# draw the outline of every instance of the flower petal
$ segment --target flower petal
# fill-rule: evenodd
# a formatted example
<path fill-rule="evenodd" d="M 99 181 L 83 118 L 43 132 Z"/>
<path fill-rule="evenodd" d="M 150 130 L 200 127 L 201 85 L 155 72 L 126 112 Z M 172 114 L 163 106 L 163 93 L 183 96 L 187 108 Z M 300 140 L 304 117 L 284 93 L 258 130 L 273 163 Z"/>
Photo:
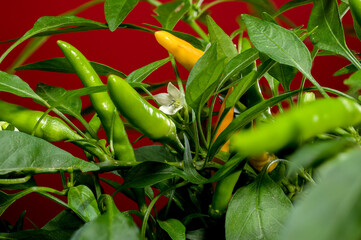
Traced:
<path fill-rule="evenodd" d="M 161 94 L 154 95 L 155 100 L 161 105 L 169 105 L 174 101 L 171 96 L 167 93 L 159 93 Z"/>
<path fill-rule="evenodd" d="M 176 100 L 180 100 L 182 97 L 182 95 L 179 89 L 174 86 L 171 82 L 169 82 L 167 87 L 167 91 L 170 96 L 171 96 Z"/>
<path fill-rule="evenodd" d="M 173 106 L 161 106 L 159 109 L 159 110 L 168 115 L 173 115 L 180 109 L 176 110 Z"/>

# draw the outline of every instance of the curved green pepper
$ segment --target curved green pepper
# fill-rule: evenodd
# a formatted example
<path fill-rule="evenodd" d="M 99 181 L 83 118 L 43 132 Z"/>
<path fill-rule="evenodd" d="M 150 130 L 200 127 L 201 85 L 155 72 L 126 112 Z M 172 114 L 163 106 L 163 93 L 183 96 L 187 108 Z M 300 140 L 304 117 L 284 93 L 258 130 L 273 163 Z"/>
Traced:
<path fill-rule="evenodd" d="M 100 119 L 106 133 L 109 142 L 111 137 L 113 135 L 113 139 L 114 152 L 116 159 L 124 161 L 135 161 L 134 151 L 130 143 L 122 121 L 118 114 L 115 113 L 115 107 L 107 92 L 89 94 L 90 99 L 92 104 Z M 85 87 L 99 86 L 103 85 L 101 80 L 89 62 L 81 52 L 68 43 L 61 41 L 56 42 L 66 57 L 73 67 Z M 112 135 L 112 127 L 113 125 L 113 133 Z"/>
<path fill-rule="evenodd" d="M 326 99 L 321 99 L 302 106 L 298 109 L 294 109 L 280 116 L 275 118 L 275 121 L 259 126 L 253 131 L 252 129 L 243 131 L 236 134 L 231 138 L 230 147 L 231 151 L 236 151 L 246 155 L 259 155 L 265 152 L 275 152 L 285 147 L 290 144 L 298 143 L 299 141 L 306 140 L 317 135 L 334 129 L 340 127 L 348 127 L 361 122 L 361 106 L 354 101 L 343 98 L 330 98 Z"/>
<path fill-rule="evenodd" d="M 115 75 L 110 75 L 108 78 L 108 87 L 110 96 L 122 116 L 140 132 L 151 139 L 166 143 L 179 150 L 184 149 L 177 136 L 176 127 L 172 120 L 167 117 L 166 115 L 146 101 L 135 89 L 131 87 L 127 81 Z"/>
<path fill-rule="evenodd" d="M 0 101 L 0 120 L 5 121 L 10 123 L 22 132 L 30 134 L 32 133 L 35 126 L 38 121 L 44 113 L 40 111 L 35 111 L 13 104 L 2 101 Z M 64 122 L 59 118 L 46 115 L 40 122 L 34 134 L 37 137 L 42 138 L 48 141 L 52 142 L 56 142 L 66 140 L 78 140 L 83 138 L 74 131 Z"/>

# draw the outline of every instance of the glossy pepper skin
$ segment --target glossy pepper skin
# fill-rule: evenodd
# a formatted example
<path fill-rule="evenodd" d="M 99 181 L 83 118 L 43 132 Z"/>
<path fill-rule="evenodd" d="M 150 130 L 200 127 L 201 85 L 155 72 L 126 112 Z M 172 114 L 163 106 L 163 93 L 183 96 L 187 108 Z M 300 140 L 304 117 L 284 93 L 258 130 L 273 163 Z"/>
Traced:
<path fill-rule="evenodd" d="M 340 127 L 345 127 L 352 126 L 361 122 L 361 106 L 354 101 L 340 97 L 334 98 L 322 99 L 309 103 L 275 118 L 275 121 L 257 127 L 254 131 L 251 129 L 240 132 L 231 136 L 230 150 L 234 152 L 238 152 L 246 155 L 253 156 L 261 155 L 265 152 L 276 152 L 290 144 L 309 139 L 317 135 L 334 129 Z"/>
<path fill-rule="evenodd" d="M 115 106 L 107 92 L 89 94 L 90 99 L 92 104 L 100 119 L 106 133 L 108 140 L 110 142 L 112 126 L 113 124 L 113 141 L 114 153 L 117 160 L 128 161 L 135 161 L 134 151 L 130 143 L 122 121 L 118 114 L 115 113 Z M 103 85 L 103 83 L 89 62 L 81 52 L 68 43 L 62 41 L 58 41 L 57 44 L 73 67 L 85 87 L 99 86 Z M 113 123 L 113 118 L 114 120 L 114 126 Z"/>
<path fill-rule="evenodd" d="M 164 31 L 156 31 L 155 33 L 155 37 L 159 44 L 172 54 L 173 54 L 176 60 L 188 70 L 191 71 L 191 70 L 195 64 L 204 53 L 204 52 L 194 47 L 189 43 L 175 36 L 168 32 Z"/>
<path fill-rule="evenodd" d="M 351 13 L 353 17 L 357 22 L 360 26 L 361 24 L 361 0 L 349 0 L 349 4 L 351 12 Z"/>
<path fill-rule="evenodd" d="M 0 100 L 0 120 L 10 123 L 14 126 L 20 131 L 25 133 L 32 134 L 34 128 L 36 124 L 41 117 L 45 112 L 30 110 L 26 108 Z M 66 140 L 78 140 L 82 138 L 74 131 L 64 122 L 59 118 L 46 115 L 40 122 L 35 132 L 35 136 L 46 140 L 52 142 L 56 142 Z"/>
<path fill-rule="evenodd" d="M 140 132 L 151 139 L 166 143 L 179 150 L 184 149 L 177 136 L 176 127 L 172 120 L 167 117 L 166 115 L 146 101 L 133 87 L 131 87 L 127 81 L 115 75 L 110 75 L 108 78 L 108 87 L 110 96 L 122 116 L 133 126 Z"/>

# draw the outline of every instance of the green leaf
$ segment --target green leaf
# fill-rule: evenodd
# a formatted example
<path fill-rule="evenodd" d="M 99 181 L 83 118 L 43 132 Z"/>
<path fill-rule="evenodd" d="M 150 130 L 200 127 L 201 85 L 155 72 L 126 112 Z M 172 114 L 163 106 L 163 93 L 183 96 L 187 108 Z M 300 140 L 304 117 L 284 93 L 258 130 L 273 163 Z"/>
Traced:
<path fill-rule="evenodd" d="M 97 202 L 93 193 L 87 186 L 83 185 L 80 185 L 75 187 L 71 187 L 68 192 L 68 202 L 69 208 L 73 210 L 78 216 L 86 222 L 92 221 L 100 215 L 100 213 Z"/>
<path fill-rule="evenodd" d="M 226 64 L 222 79 L 222 83 L 233 77 L 239 75 L 241 71 L 245 69 L 252 64 L 257 60 L 259 56 L 259 52 L 255 48 L 251 48 L 241 53 L 234 57 Z"/>
<path fill-rule="evenodd" d="M 344 138 L 330 140 L 318 142 L 313 142 L 301 147 L 294 153 L 290 156 L 288 160 L 295 164 L 289 164 L 288 173 L 290 175 L 292 175 L 299 171 L 299 167 L 307 168 L 312 166 L 315 167 L 324 161 L 329 159 L 351 147 L 356 144 L 350 139 Z"/>
<path fill-rule="evenodd" d="M 134 150 L 135 155 L 137 162 L 176 162 L 177 160 L 176 156 L 171 153 L 168 148 L 165 147 L 160 145 L 152 145 L 150 146 L 146 146 L 135 149 Z"/>
<path fill-rule="evenodd" d="M 61 212 L 42 227 L 43 230 L 47 230 L 51 231 L 56 230 L 75 230 L 79 228 L 83 225 L 83 221 L 73 213 L 69 210 L 65 210 Z"/>
<path fill-rule="evenodd" d="M 84 172 L 91 171 L 95 171 L 99 170 L 99 167 L 92 163 L 80 159 L 40 138 L 34 137 L 24 133 L 11 131 L 0 131 L 0 175 L 8 174 L 12 172 L 21 173 L 46 173 L 57 172 L 61 170 L 65 171 L 74 170 L 80 170 Z"/>
<path fill-rule="evenodd" d="M 349 85 L 350 88 L 349 91 L 350 92 L 353 94 L 357 94 L 358 92 L 361 88 L 361 70 L 359 70 L 354 73 L 347 79 L 344 82 L 344 84 Z"/>
<path fill-rule="evenodd" d="M 196 184 L 201 184 L 207 181 L 208 180 L 198 173 L 194 166 L 189 143 L 187 136 L 184 134 L 185 143 L 184 160 L 184 171 L 189 182 Z"/>
<path fill-rule="evenodd" d="M 169 165 L 165 163 L 153 162 L 144 162 L 134 167 L 129 171 L 125 177 L 124 183 L 124 187 L 140 188 L 144 188 L 144 187 L 153 185 L 159 182 L 167 180 L 177 176 L 184 178 L 186 178 L 185 173 L 176 167 Z"/>
<path fill-rule="evenodd" d="M 94 21 L 74 16 L 46 16 L 38 19 L 35 23 L 32 29 L 28 31 L 12 45 L 6 50 L 0 58 L 0 64 L 6 56 L 17 46 L 21 43 L 30 38 L 34 36 L 51 30 L 55 30 L 59 28 L 75 26 L 82 27 L 86 27 L 93 26 L 91 27 L 105 28 L 105 24 Z"/>
<path fill-rule="evenodd" d="M 49 59 L 42 61 L 36 62 L 21 66 L 15 69 L 16 70 L 36 70 L 53 72 L 70 73 L 75 73 L 74 69 L 73 68 L 66 58 L 51 58 L 53 59 Z M 125 78 L 126 76 L 125 74 L 117 70 L 103 64 L 95 62 L 90 62 L 91 65 L 97 73 L 98 75 L 105 76 L 112 74 Z"/>
<path fill-rule="evenodd" d="M 289 10 L 293 8 L 308 4 L 313 2 L 313 0 L 294 0 L 292 1 L 286 2 L 285 4 L 281 6 L 273 16 L 276 17 L 283 13 L 284 12 Z"/>
<path fill-rule="evenodd" d="M 87 223 L 82 227 L 72 236 L 71 240 L 117 240 L 121 239 L 134 240 L 139 240 L 139 230 L 131 218 L 121 213 L 116 207 L 113 200 L 107 200 L 106 207 L 106 212 L 98 217 L 92 221 Z M 112 198 L 109 195 L 108 198 Z"/>
<path fill-rule="evenodd" d="M 289 212 L 292 208 L 292 203 L 284 193 L 278 184 L 276 184 L 265 172 L 259 175 L 254 182 L 237 190 L 230 202 L 228 208 L 226 215 L 226 221 L 225 225 L 226 239 L 236 239 L 240 240 L 259 239 L 278 239 L 278 233 L 282 230 L 284 221 Z"/>
<path fill-rule="evenodd" d="M 185 233 L 186 229 L 185 227 L 179 220 L 171 218 L 164 221 L 159 220 L 157 221 L 160 227 L 168 233 L 172 240 L 185 240 L 186 238 Z"/>
<path fill-rule="evenodd" d="M 277 62 L 297 68 L 301 72 L 310 80 L 325 97 L 327 97 L 327 95 L 311 74 L 312 61 L 310 53 L 307 48 L 294 32 L 293 32 L 273 23 L 243 14 L 242 17 L 246 25 L 251 41 L 259 51 L 264 53 Z"/>
<path fill-rule="evenodd" d="M 280 239 L 283 240 L 289 239 L 298 240 L 337 240 L 342 239 L 355 240 L 361 238 L 361 230 L 360 226 L 361 212 L 360 202 L 361 200 L 361 177 L 360 173 L 361 165 L 361 152 L 359 148 L 355 148 L 345 153 L 340 154 L 335 158 L 329 161 L 329 163 L 322 166 L 318 171 L 319 175 L 319 179 L 318 183 L 309 187 L 306 195 L 298 200 L 294 209 L 288 219 Z"/>
<path fill-rule="evenodd" d="M 211 46 L 195 65 L 190 73 L 187 81 L 186 90 L 186 94 L 185 96 L 187 104 L 191 107 L 197 112 L 203 102 L 207 100 L 210 95 L 216 87 L 216 84 L 220 77 L 222 73 L 224 68 L 223 64 L 224 60 L 217 60 L 217 44 Z"/>
<path fill-rule="evenodd" d="M 5 72 L 0 71 L 0 91 L 7 92 L 14 94 L 21 97 L 29 97 L 40 101 L 42 100 L 40 96 L 39 96 L 32 90 L 28 84 L 17 76 L 15 75 L 9 74 Z"/>
<path fill-rule="evenodd" d="M 235 168 L 241 164 L 246 162 L 246 158 L 243 156 L 239 154 L 237 154 L 230 159 L 219 169 L 217 171 L 212 177 L 206 181 L 210 183 L 222 180 L 224 178 L 230 174 Z"/>
<path fill-rule="evenodd" d="M 68 96 L 68 92 L 64 88 L 51 86 L 43 83 L 38 83 L 35 92 L 41 97 L 45 100 L 52 106 L 56 106 L 57 109 L 63 113 L 71 115 L 75 117 L 79 116 L 81 112 L 82 104 L 81 99 L 78 97 L 66 97 Z"/>
<path fill-rule="evenodd" d="M 290 31 L 275 24 L 247 15 L 243 14 L 242 17 L 246 25 L 251 41 L 259 51 L 264 53 L 274 60 L 282 64 L 292 66 L 296 68 L 308 77 L 312 66 L 312 61 L 311 56 L 307 48 L 297 36 L 297 35 Z"/>
<path fill-rule="evenodd" d="M 215 22 L 210 16 L 207 16 L 207 24 L 210 38 L 210 42 L 213 44 L 217 43 L 218 49 L 217 47 L 218 59 L 226 57 L 226 62 L 227 62 L 234 57 L 238 55 L 237 49 L 236 48 L 231 39 Z"/>
<path fill-rule="evenodd" d="M 342 75 L 356 72 L 358 70 L 353 64 L 349 64 L 351 65 L 348 65 L 340 69 L 333 74 L 333 76 L 338 76 Z"/>
<path fill-rule="evenodd" d="M 154 12 L 158 14 L 155 17 L 163 27 L 163 28 L 171 30 L 184 15 L 189 10 L 190 6 L 190 2 L 186 0 L 178 0 L 173 2 L 165 3 L 156 8 Z"/>
<path fill-rule="evenodd" d="M 317 29 L 311 34 L 310 38 L 312 42 L 317 48 L 333 52 L 343 56 L 348 59 L 352 62 L 354 62 L 354 57 L 346 45 L 344 33 L 340 17 L 337 1 L 335 0 L 319 0 L 313 2 L 313 8 L 309 19 L 308 26 L 309 31 L 317 27 Z"/>
<path fill-rule="evenodd" d="M 141 82 L 148 76 L 153 72 L 165 64 L 170 61 L 170 59 L 172 58 L 168 57 L 167 58 L 153 62 L 130 73 L 126 79 L 128 82 L 139 83 Z"/>
<path fill-rule="evenodd" d="M 115 31 L 125 18 L 134 8 L 138 3 L 140 1 L 136 0 L 105 0 L 104 9 L 105 17 L 109 27 L 110 31 Z"/>

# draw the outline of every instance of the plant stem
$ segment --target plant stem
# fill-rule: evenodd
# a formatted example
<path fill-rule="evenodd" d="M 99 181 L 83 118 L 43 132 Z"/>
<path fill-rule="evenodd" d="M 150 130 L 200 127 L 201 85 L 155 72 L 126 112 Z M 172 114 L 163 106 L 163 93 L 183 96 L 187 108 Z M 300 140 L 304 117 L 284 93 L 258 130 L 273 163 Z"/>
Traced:
<path fill-rule="evenodd" d="M 187 22 L 197 34 L 201 37 L 206 41 L 209 42 L 209 38 L 208 36 L 196 22 L 195 20 L 191 20 L 187 21 Z"/>

